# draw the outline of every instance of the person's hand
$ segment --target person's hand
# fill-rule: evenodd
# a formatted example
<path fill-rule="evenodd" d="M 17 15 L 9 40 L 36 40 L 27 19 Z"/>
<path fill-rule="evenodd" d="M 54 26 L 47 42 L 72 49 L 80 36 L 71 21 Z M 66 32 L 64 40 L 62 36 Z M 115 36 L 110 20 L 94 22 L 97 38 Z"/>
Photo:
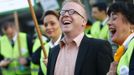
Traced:
<path fill-rule="evenodd" d="M 27 62 L 26 58 L 22 57 L 19 58 L 19 63 L 22 65 L 26 65 L 27 63 Z"/>
<path fill-rule="evenodd" d="M 48 62 L 48 59 L 44 58 L 43 57 L 43 62 L 46 66 Z"/>
<path fill-rule="evenodd" d="M 110 66 L 109 73 L 108 71 L 107 75 L 116 75 L 116 73 L 118 62 L 112 62 Z"/>
<path fill-rule="evenodd" d="M 8 64 L 12 61 L 8 60 L 4 59 L 5 60 L 0 61 L 0 67 L 4 67 L 8 66 Z"/>

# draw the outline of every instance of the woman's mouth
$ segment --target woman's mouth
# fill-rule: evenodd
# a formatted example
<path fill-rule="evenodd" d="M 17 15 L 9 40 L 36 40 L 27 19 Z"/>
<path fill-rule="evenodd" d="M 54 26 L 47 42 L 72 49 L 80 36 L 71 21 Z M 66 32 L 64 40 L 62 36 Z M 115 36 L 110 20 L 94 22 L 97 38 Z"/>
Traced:
<path fill-rule="evenodd" d="M 113 37 L 115 35 L 116 31 L 116 29 L 115 28 L 111 28 L 109 29 L 111 33 L 111 37 Z"/>

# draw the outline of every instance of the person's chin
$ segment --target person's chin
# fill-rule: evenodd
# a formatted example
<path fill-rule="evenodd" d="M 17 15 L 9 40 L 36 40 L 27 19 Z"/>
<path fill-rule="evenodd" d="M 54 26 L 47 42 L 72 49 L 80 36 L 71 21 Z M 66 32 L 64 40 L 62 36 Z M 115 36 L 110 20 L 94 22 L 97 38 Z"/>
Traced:
<path fill-rule="evenodd" d="M 115 42 L 116 42 L 117 37 L 115 36 L 117 35 L 112 35 L 111 38 L 112 41 Z"/>

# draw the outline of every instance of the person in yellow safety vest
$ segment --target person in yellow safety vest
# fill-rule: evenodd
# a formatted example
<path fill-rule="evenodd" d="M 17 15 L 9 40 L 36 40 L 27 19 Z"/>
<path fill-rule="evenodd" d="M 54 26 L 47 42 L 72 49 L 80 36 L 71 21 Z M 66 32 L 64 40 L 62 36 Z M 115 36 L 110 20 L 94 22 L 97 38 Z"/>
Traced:
<path fill-rule="evenodd" d="M 109 29 L 112 35 L 111 36 L 113 42 L 118 43 L 116 44 L 120 45 L 120 47 L 115 54 L 114 58 L 114 62 L 112 62 L 108 73 L 106 74 L 109 75 L 134 75 L 134 4 L 130 3 L 118 2 L 116 2 L 112 4 L 109 8 L 107 14 L 108 12 L 109 19 L 108 23 L 109 27 Z"/>
<path fill-rule="evenodd" d="M 95 20 L 96 20 L 93 24 L 90 31 L 91 32 L 91 36 L 94 38 L 97 38 L 107 40 L 109 39 L 109 34 L 108 27 L 107 23 L 106 23 L 108 18 L 107 17 L 106 11 L 107 7 L 106 3 L 100 2 L 101 3 L 97 3 L 93 4 L 92 9 L 92 15 Z"/>
<path fill-rule="evenodd" d="M 30 65 L 32 66 L 30 66 L 31 68 L 31 75 L 38 75 L 39 68 L 39 64 L 38 66 L 35 62 L 35 65 L 32 61 Z M 40 41 L 38 37 L 36 35 L 36 38 L 35 38 L 32 50 L 32 54 L 33 53 L 42 45 L 40 45 Z M 42 25 L 40 25 L 40 31 L 41 29 L 43 43 L 45 43 L 49 40 L 47 36 L 45 34 L 44 30 L 44 26 Z M 40 55 L 39 53 L 38 55 Z M 36 61 L 37 61 L 37 60 L 36 59 Z"/>
<path fill-rule="evenodd" d="M 43 24 L 45 28 L 46 35 L 50 38 L 50 41 L 46 43 L 45 44 L 44 46 L 47 53 L 48 54 L 49 54 L 49 50 L 55 46 L 59 44 L 59 42 L 62 37 L 62 32 L 59 24 L 60 24 L 58 20 L 59 19 L 59 15 L 56 11 L 48 10 L 50 11 L 46 11 L 43 16 Z M 46 75 L 47 71 L 46 70 L 46 66 L 44 62 L 44 60 L 47 60 L 45 59 L 44 59 L 44 55 L 42 50 L 41 47 L 37 49 L 32 56 L 32 59 L 36 61 L 36 63 L 38 63 L 40 66 L 39 75 Z M 39 57 L 38 58 L 35 56 L 37 56 L 37 52 L 39 54 L 40 51 L 41 57 Z M 39 61 L 36 60 L 37 59 L 39 58 L 41 60 Z M 36 59 L 35 58 L 35 57 L 37 58 Z"/>
<path fill-rule="evenodd" d="M 20 32 L 18 33 L 16 28 L 14 22 L 10 21 L 6 22 L 5 22 L 2 27 L 2 29 L 5 34 L 6 35 L 3 35 L 0 39 L 0 54 L 4 57 L 0 62 L 0 67 L 2 67 L 2 71 L 3 75 L 30 75 L 30 56 L 32 47 L 32 43 L 31 41 L 32 39 L 25 33 Z"/>

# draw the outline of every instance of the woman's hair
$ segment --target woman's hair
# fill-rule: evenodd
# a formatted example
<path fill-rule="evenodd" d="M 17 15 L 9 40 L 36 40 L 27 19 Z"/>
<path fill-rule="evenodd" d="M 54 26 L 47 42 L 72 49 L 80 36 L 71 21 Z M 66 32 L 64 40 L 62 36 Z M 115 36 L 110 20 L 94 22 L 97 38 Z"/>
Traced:
<path fill-rule="evenodd" d="M 131 23 L 132 24 L 134 24 L 134 4 L 130 3 L 120 2 L 116 2 L 112 4 L 109 8 L 107 12 L 108 16 L 112 15 L 110 14 L 112 13 L 116 14 L 117 13 L 121 13 L 127 21 Z"/>
<path fill-rule="evenodd" d="M 53 10 L 49 10 L 47 11 L 43 14 L 42 19 L 43 21 L 44 17 L 46 17 L 48 15 L 54 15 L 58 20 L 59 18 L 60 17 L 58 12 Z"/>

